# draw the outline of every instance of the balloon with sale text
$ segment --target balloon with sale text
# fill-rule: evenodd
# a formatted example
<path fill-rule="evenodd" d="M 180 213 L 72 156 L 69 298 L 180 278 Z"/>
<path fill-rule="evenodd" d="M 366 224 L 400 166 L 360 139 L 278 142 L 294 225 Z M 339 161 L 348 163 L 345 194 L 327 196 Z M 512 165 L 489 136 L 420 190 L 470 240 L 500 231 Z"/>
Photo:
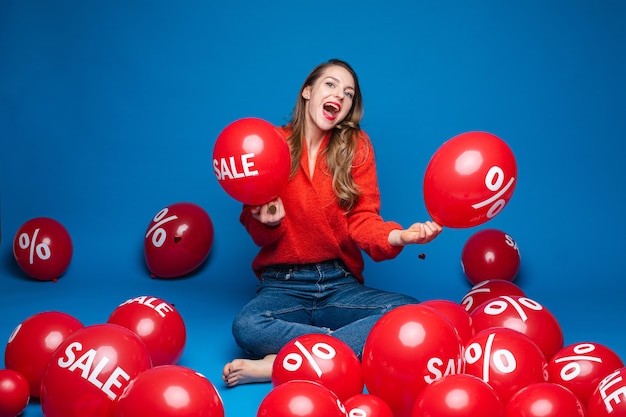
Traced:
<path fill-rule="evenodd" d="M 107 322 L 125 327 L 137 334 L 149 350 L 153 366 L 164 365 L 172 365 L 177 363 L 183 353 L 186 342 L 186 327 L 181 315 L 171 304 L 157 297 L 145 296 L 140 296 L 128 300 L 117 307 L 108 318 Z"/>
<path fill-rule="evenodd" d="M 463 345 L 457 331 L 447 318 L 432 308 L 415 304 L 398 307 L 386 313 L 374 325 L 365 342 L 362 358 L 363 376 L 368 393 L 381 397 L 390 407 L 396 417 L 410 417 L 414 400 L 423 388 L 446 375 L 461 373 L 463 369 Z"/>
<path fill-rule="evenodd" d="M 443 226 L 454 228 L 464 228 L 476 226 L 486 222 L 495 217 L 506 206 L 514 191 L 517 179 L 517 166 L 515 158 L 509 146 L 499 137 L 487 132 L 465 132 L 450 139 L 439 148 L 430 160 L 425 172 L 423 193 L 427 210 L 433 219 Z"/>
<path fill-rule="evenodd" d="M 46 417 L 81 417 L 88 416 L 113 417 L 118 400 L 131 381 L 144 371 L 151 368 L 150 354 L 145 345 L 137 335 L 128 329 L 118 325 L 106 323 L 87 326 L 77 331 L 67 338 L 55 351 L 48 363 L 42 379 L 41 402 L 43 413 Z"/>
<path fill-rule="evenodd" d="M 616 370 L 602 379 L 591 395 L 587 406 L 589 417 L 619 417 L 626 416 L 626 367 L 621 367 Z"/>
<path fill-rule="evenodd" d="M 461 262 L 463 271 L 469 282 L 475 285 L 486 280 L 499 279 L 510 281 L 514 281 L 520 268 L 521 260 L 519 248 L 515 240 L 508 234 L 503 231 L 496 229 L 484 229 L 473 234 L 466 242 L 462 250 L 461 257 Z"/>
<path fill-rule="evenodd" d="M 262 205 L 278 197 L 288 180 L 291 167 L 291 158 L 288 145 L 275 126 L 264 120 L 256 118 L 242 118 L 228 125 L 219 135 L 214 146 L 213 155 L 213 164 L 214 172 L 220 185 L 231 197 L 245 204 L 254 205 Z"/>

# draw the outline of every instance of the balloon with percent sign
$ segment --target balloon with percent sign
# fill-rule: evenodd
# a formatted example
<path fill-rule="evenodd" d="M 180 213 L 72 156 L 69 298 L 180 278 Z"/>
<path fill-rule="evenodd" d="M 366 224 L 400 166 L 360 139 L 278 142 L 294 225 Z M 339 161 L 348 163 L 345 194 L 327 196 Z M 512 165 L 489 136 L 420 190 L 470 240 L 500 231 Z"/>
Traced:
<path fill-rule="evenodd" d="M 537 344 L 548 361 L 564 346 L 564 336 L 560 325 L 552 313 L 538 302 L 527 297 L 517 296 L 501 296 L 484 303 L 471 313 L 475 331 L 496 327 L 506 327 L 520 332 L 526 335 Z"/>
<path fill-rule="evenodd" d="M 464 228 L 476 226 L 486 222 L 496 216 L 507 204 L 513 193 L 517 178 L 517 167 L 514 155 L 508 145 L 498 137 L 488 132 L 465 132 L 450 139 L 441 146 L 432 157 L 426 169 L 423 191 L 426 207 L 431 217 L 440 225 L 455 228 Z"/>
<path fill-rule="evenodd" d="M 529 384 L 513 395 L 513 396 L 507 404 L 505 410 L 505 417 L 586 417 L 586 411 L 584 406 L 580 400 L 568 389 L 560 385 L 549 382 Z"/>
<path fill-rule="evenodd" d="M 106 323 L 87 326 L 73 333 L 56 349 L 49 361 L 42 379 L 41 392 L 41 405 L 45 417 L 79 417 L 88 416 L 113 417 L 118 400 L 133 378 L 151 367 L 150 355 L 145 345 L 135 333 L 119 325 Z"/>
<path fill-rule="evenodd" d="M 112 312 L 107 321 L 109 323 L 120 325 L 129 329 L 138 335 L 149 350 L 153 366 L 164 365 L 171 365 L 177 363 L 183 353 L 186 342 L 186 327 L 181 315 L 171 304 L 159 298 L 150 296 L 140 296 L 125 301 Z"/>
<path fill-rule="evenodd" d="M 514 239 L 509 234 L 497 229 L 484 229 L 473 234 L 466 242 L 462 250 L 461 257 L 461 262 L 463 271 L 469 282 L 475 285 L 486 280 L 499 279 L 510 281 L 514 281 L 520 269 L 521 258 L 518 246 Z"/>
<path fill-rule="evenodd" d="M 344 401 L 344 403 L 348 417 L 394 417 L 391 408 L 380 397 L 370 394 L 358 394 Z"/>
<path fill-rule="evenodd" d="M 488 384 L 479 378 L 469 374 L 455 374 L 446 376 L 434 382 L 423 389 L 416 399 L 412 412 L 412 417 L 464 417 L 469 416 L 492 417 L 503 417 L 504 407 L 495 390 Z"/>
<path fill-rule="evenodd" d="M 464 356 L 465 362 L 465 373 L 480 378 L 494 388 L 502 402 L 506 405 L 511 397 L 522 388 L 533 383 L 546 382 L 548 378 L 547 371 L 547 362 L 542 352 L 532 340 L 525 335 L 514 330 L 502 327 L 498 327 L 481 331 L 471 338 L 465 348 Z"/>
<path fill-rule="evenodd" d="M 0 369 L 0 417 L 15 417 L 21 414 L 29 403 L 30 398 L 29 391 L 29 384 L 25 377 L 18 372 L 10 369 Z"/>
<path fill-rule="evenodd" d="M 57 311 L 45 311 L 30 316 L 17 325 L 11 334 L 5 348 L 4 360 L 6 368 L 15 370 L 25 377 L 29 385 L 31 398 L 40 398 L 41 381 L 48 362 L 56 349 L 66 338 L 85 326 L 75 317 L 66 313 Z"/>
<path fill-rule="evenodd" d="M 214 146 L 213 155 L 213 163 L 214 171 L 220 185 L 230 196 L 242 203 L 252 205 L 262 205 L 276 198 L 281 192 L 287 183 L 291 167 L 291 158 L 289 148 L 286 141 L 274 125 L 264 120 L 256 118 L 242 118 L 228 125 L 219 135 Z"/>
<path fill-rule="evenodd" d="M 263 399 L 257 411 L 257 417 L 345 417 L 346 413 L 345 406 L 341 401 L 331 390 L 316 382 L 304 380 L 293 380 L 274 387 Z"/>
<path fill-rule="evenodd" d="M 587 407 L 589 417 L 621 417 L 626 416 L 626 367 L 620 367 L 604 378 L 600 382 L 593 392 L 588 402 Z"/>
<path fill-rule="evenodd" d="M 279 351 L 274 361 L 272 373 L 272 382 L 274 387 L 291 380 L 308 380 L 317 382 L 331 390 L 343 401 L 353 396 L 363 392 L 364 385 L 361 368 L 361 364 L 356 354 L 346 343 L 332 336 L 323 334 L 306 334 L 290 341 Z"/>
<path fill-rule="evenodd" d="M 505 295 L 510 296 L 525 296 L 524 291 L 518 286 L 510 281 L 502 280 L 492 280 L 494 279 L 481 282 L 473 286 L 464 296 L 461 301 L 461 303 L 470 314 L 472 312 L 478 307 L 485 302 L 494 298 Z"/>
<path fill-rule="evenodd" d="M 147 228 L 144 240 L 144 252 L 146 264 L 153 277 L 164 278 L 171 278 L 180 277 L 190 273 L 195 270 L 207 259 L 213 244 L 214 230 L 211 218 L 203 208 L 196 204 L 188 202 L 178 202 L 160 210 L 154 217 Z"/>
<path fill-rule="evenodd" d="M 396 417 L 410 417 L 414 399 L 425 386 L 446 375 L 462 372 L 463 359 L 462 354 L 463 346 L 457 331 L 447 318 L 432 308 L 416 304 L 411 304 L 395 308 L 381 317 L 372 328 L 365 342 L 362 357 L 363 376 L 368 393 L 379 396 L 390 406 Z"/>
<path fill-rule="evenodd" d="M 470 314 L 459 304 L 448 300 L 439 299 L 437 300 L 428 300 L 421 303 L 422 306 L 431 307 L 448 319 L 457 331 L 463 344 L 467 342 L 467 340 L 475 334 Z"/>
<path fill-rule="evenodd" d="M 64 273 L 70 265 L 73 253 L 73 246 L 70 234 L 62 224 L 54 219 L 46 217 L 40 217 L 28 220 L 16 232 L 13 243 L 13 252 L 15 260 L 22 270 L 31 277 L 41 281 L 55 281 Z"/>
<path fill-rule="evenodd" d="M 145 370 L 132 380 L 119 399 L 115 411 L 114 417 L 224 417 L 224 407 L 220 396 L 214 386 L 207 378 L 191 369 L 177 365 L 162 365 Z"/>
<path fill-rule="evenodd" d="M 582 402 L 586 406 L 591 395 L 601 380 L 617 369 L 625 365 L 617 353 L 608 347 L 599 343 L 591 342 L 582 342 L 566 346 L 557 352 L 550 360 L 548 364 L 549 378 L 551 382 L 557 383 L 571 390 Z"/>

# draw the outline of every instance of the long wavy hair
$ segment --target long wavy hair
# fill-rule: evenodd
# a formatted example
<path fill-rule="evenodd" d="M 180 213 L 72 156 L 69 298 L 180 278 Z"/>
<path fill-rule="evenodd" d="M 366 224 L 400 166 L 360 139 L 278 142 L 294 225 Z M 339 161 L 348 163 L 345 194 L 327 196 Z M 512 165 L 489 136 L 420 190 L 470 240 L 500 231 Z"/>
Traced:
<path fill-rule="evenodd" d="M 353 78 L 355 90 L 351 109 L 344 119 L 331 131 L 328 146 L 321 150 L 320 157 L 325 157 L 327 166 L 332 179 L 332 188 L 338 200 L 339 205 L 347 211 L 351 210 L 356 203 L 360 193 L 357 185 L 352 176 L 352 169 L 359 138 L 360 122 L 363 116 L 363 102 L 360 87 L 356 73 L 348 63 L 339 59 L 331 59 L 315 67 L 305 80 L 299 92 L 289 125 L 292 131 L 291 135 L 287 140 L 290 148 L 291 158 L 291 178 L 295 175 L 299 167 L 302 152 L 306 115 L 306 101 L 303 97 L 303 91 L 308 86 L 312 86 L 323 74 L 326 68 L 333 66 L 340 66 L 349 71 Z"/>

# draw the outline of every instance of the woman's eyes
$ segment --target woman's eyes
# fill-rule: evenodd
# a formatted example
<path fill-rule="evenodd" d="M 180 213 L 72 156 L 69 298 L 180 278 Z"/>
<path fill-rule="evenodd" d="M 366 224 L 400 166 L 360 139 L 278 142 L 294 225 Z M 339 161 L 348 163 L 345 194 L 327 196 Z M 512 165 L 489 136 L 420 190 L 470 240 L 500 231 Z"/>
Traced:
<path fill-rule="evenodd" d="M 351 100 L 354 96 L 354 94 L 352 92 L 346 91 L 344 93 L 346 97 L 350 98 Z M 328 81 L 327 80 L 326 85 L 331 88 L 335 88 L 335 84 L 332 82 Z"/>

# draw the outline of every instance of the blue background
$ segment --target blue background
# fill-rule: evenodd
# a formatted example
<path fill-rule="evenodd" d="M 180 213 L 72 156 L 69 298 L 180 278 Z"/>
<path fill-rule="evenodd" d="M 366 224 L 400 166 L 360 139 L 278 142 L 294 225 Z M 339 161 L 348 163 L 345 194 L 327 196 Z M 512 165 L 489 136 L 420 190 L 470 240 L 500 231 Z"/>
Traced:
<path fill-rule="evenodd" d="M 211 156 L 217 134 L 231 121 L 252 115 L 280 125 L 288 119 L 302 80 L 317 63 L 336 56 L 349 61 L 359 73 L 365 102 L 363 126 L 373 139 L 377 154 L 383 217 L 406 225 L 427 219 L 421 186 L 427 162 L 442 143 L 463 131 L 486 130 L 506 140 L 517 158 L 519 180 L 514 195 L 503 211 L 489 223 L 472 229 L 449 229 L 426 247 L 407 247 L 396 259 L 380 263 L 367 262 L 365 276 L 371 286 L 410 293 L 423 300 L 439 298 L 460 301 L 470 287 L 461 270 L 460 254 L 466 239 L 481 228 L 496 227 L 512 235 L 520 247 L 523 262 L 516 284 L 553 313 L 562 325 L 566 343 L 594 341 L 608 345 L 625 358 L 623 298 L 626 290 L 623 265 L 626 222 L 623 212 L 626 123 L 625 3 L 619 0 L 506 2 L 500 1 L 348 1 L 340 3 L 164 1 L 111 2 L 3 0 L 0 4 L 0 161 L 2 237 L 0 248 L 0 336 L 6 340 L 15 326 L 30 315 L 56 309 L 73 315 L 87 325 L 104 322 L 119 303 L 138 295 L 154 295 L 175 304 L 185 321 L 189 337 L 180 363 L 206 375 L 219 388 L 228 416 L 253 416 L 271 384 L 259 384 L 226 389 L 221 380 L 222 365 L 240 354 L 230 334 L 231 318 L 254 293 L 256 282 L 249 265 L 257 250 L 238 221 L 240 206 L 221 189 L 212 171 Z M 161 208 L 179 201 L 191 201 L 204 207 L 216 225 L 214 247 L 205 265 L 186 279 L 168 280 L 150 279 L 143 258 L 143 235 L 151 219 Z M 25 276 L 14 261 L 11 244 L 17 229 L 28 219 L 43 215 L 64 223 L 74 241 L 74 255 L 68 271 L 56 283 L 36 281 Z M 29 405 L 24 416 L 41 416 L 38 403 Z"/>

